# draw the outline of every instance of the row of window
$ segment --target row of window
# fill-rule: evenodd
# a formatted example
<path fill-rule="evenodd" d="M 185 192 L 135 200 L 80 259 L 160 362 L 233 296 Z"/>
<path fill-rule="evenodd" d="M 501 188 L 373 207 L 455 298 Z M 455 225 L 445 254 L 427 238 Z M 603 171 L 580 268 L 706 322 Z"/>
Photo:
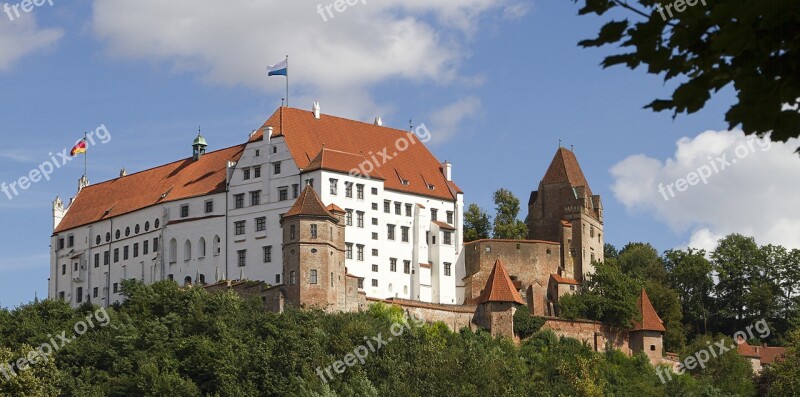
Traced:
<path fill-rule="evenodd" d="M 120 248 L 115 248 L 113 251 L 113 263 L 118 263 L 120 260 L 120 253 L 122 253 L 122 260 L 128 260 L 131 256 L 131 252 L 133 258 L 138 258 L 140 255 L 140 246 L 141 248 L 141 255 L 146 255 L 150 253 L 150 240 L 144 240 L 143 242 L 124 246 L 120 252 Z M 111 262 L 112 251 L 104 251 L 102 254 L 102 266 L 108 266 Z M 93 259 L 93 264 L 94 268 L 99 268 L 101 265 L 101 253 L 95 253 Z M 152 241 L 152 252 L 157 252 L 159 245 L 159 238 L 154 238 Z M 66 274 L 67 265 L 62 263 L 62 275 Z M 73 270 L 78 272 L 78 264 L 76 261 L 73 265 Z"/>
<path fill-rule="evenodd" d="M 234 235 L 239 236 L 246 234 L 246 225 L 247 221 L 243 220 L 244 221 L 238 221 L 234 222 Z M 254 219 L 255 228 L 255 232 L 262 232 L 266 231 L 266 217 L 258 217 Z"/>
<path fill-rule="evenodd" d="M 245 267 L 247 264 L 247 250 L 237 250 L 237 265 L 240 267 Z M 263 263 L 272 263 L 272 246 L 263 246 L 262 249 L 263 259 Z M 279 275 L 276 279 L 276 283 L 280 283 Z"/>
<path fill-rule="evenodd" d="M 394 202 L 394 215 L 402 215 L 403 203 L 399 202 Z M 384 206 L 383 211 L 388 214 L 392 212 L 392 200 L 384 200 Z M 454 211 L 446 211 L 446 219 L 447 223 L 452 225 L 454 222 Z M 413 207 L 412 204 L 405 203 L 405 216 L 412 217 L 412 211 Z M 432 208 L 430 212 L 431 221 L 438 221 L 438 209 Z M 373 209 L 377 211 L 377 203 L 373 203 Z"/>
<path fill-rule="evenodd" d="M 331 178 L 330 180 L 329 178 L 330 192 L 331 195 L 338 195 L 338 179 Z M 354 182 L 345 182 L 345 198 L 353 198 L 353 190 Z M 356 199 L 364 199 L 364 184 L 355 184 L 356 190 Z M 371 188 L 372 195 L 378 195 L 378 188 Z"/>
<path fill-rule="evenodd" d="M 57 250 L 62 250 L 65 248 L 73 248 L 75 244 L 74 235 L 70 234 L 65 238 L 59 238 L 57 244 Z M 123 232 L 121 229 L 117 229 L 114 235 L 114 239 L 118 240 L 122 238 Z M 141 233 L 142 229 L 140 225 L 136 224 L 133 229 L 133 234 L 137 235 Z M 131 226 L 124 229 L 124 235 L 126 238 L 131 236 L 132 232 Z M 97 235 L 95 239 L 95 245 L 100 245 L 103 241 L 102 235 Z M 112 236 L 111 232 L 107 232 L 105 236 L 105 242 L 108 243 L 112 241 Z M 144 223 L 144 232 L 149 232 L 151 223 L 148 221 Z M 155 230 L 160 227 L 160 220 L 156 219 L 154 223 Z M 210 200 L 212 210 L 213 212 L 213 202 Z M 187 217 L 188 215 L 188 205 L 186 205 L 187 209 Z"/>
<path fill-rule="evenodd" d="M 169 251 L 169 263 L 172 264 L 177 263 L 178 259 L 177 257 L 178 249 L 177 240 L 173 238 L 170 242 Z M 184 247 L 183 260 L 187 261 L 191 260 L 193 255 L 192 244 L 191 240 L 185 240 Z M 197 251 L 198 258 L 204 258 L 207 253 L 206 240 L 202 237 L 198 240 Z M 221 254 L 221 240 L 219 236 L 215 236 L 213 243 L 212 253 L 216 256 Z"/>
<path fill-rule="evenodd" d="M 311 269 L 309 273 L 309 278 L 308 282 L 312 285 L 317 285 L 319 281 L 318 272 L 316 269 Z M 289 285 L 296 285 L 298 281 L 297 279 L 297 275 L 296 271 L 290 271 L 289 278 Z M 330 279 L 330 286 L 333 287 L 335 278 L 333 273 L 331 271 L 329 281 Z M 276 282 L 279 282 L 279 276 L 276 275 Z"/>
<path fill-rule="evenodd" d="M 444 276 L 451 276 L 452 270 L 452 264 L 445 261 L 444 266 Z M 403 262 L 404 268 L 403 266 L 403 271 L 406 275 L 411 273 L 411 262 L 405 259 Z M 397 272 L 397 258 L 390 258 L 390 272 Z M 376 264 L 372 264 L 372 272 L 379 272 L 379 266 Z"/>
<path fill-rule="evenodd" d="M 183 204 L 180 208 L 180 218 L 188 218 L 190 215 L 190 204 Z M 208 200 L 204 202 L 204 210 L 205 214 L 213 213 L 214 209 L 214 204 L 213 200 Z"/>

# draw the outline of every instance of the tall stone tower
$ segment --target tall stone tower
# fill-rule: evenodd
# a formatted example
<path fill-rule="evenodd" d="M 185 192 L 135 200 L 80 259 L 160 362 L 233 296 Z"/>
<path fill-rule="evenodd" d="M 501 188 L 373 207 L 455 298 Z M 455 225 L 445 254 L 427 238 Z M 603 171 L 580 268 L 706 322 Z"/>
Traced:
<path fill-rule="evenodd" d="M 345 310 L 346 277 L 345 262 L 345 242 L 344 211 L 333 205 L 325 208 L 312 186 L 307 186 L 302 192 L 293 206 L 281 219 L 283 231 L 283 275 L 286 288 L 286 300 L 288 304 L 297 307 L 316 308 L 331 312 Z"/>
<path fill-rule="evenodd" d="M 566 148 L 559 148 L 539 185 L 538 190 L 531 193 L 528 205 L 529 213 L 526 221 L 529 231 L 529 239 L 560 242 L 568 247 L 569 255 L 563 255 L 562 267 L 565 275 L 583 281 L 584 275 L 595 272 L 591 261 L 602 261 L 604 244 L 602 203 L 599 195 L 593 195 L 574 153 Z M 564 227 L 565 223 L 571 225 L 571 236 L 563 234 L 570 229 Z"/>

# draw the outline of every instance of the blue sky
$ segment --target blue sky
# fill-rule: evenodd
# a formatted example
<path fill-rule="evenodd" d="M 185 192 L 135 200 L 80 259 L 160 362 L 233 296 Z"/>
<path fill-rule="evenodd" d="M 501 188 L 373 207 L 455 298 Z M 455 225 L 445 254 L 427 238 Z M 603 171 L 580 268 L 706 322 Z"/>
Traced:
<path fill-rule="evenodd" d="M 264 67 L 290 55 L 291 106 L 310 109 L 315 99 L 327 113 L 369 121 L 380 114 L 386 125 L 406 129 L 409 119 L 426 125 L 434 137 L 430 148 L 441 159 L 454 163 L 454 178 L 466 193 L 466 200 L 493 212 L 491 194 L 500 187 L 511 189 L 522 201 L 524 219 L 529 191 L 535 190 L 561 139 L 566 147 L 573 146 L 593 191 L 603 197 L 606 241 L 620 247 L 630 241 L 646 241 L 663 250 L 690 244 L 710 249 L 717 237 L 736 231 L 756 236 L 760 243 L 774 242 L 797 246 L 800 221 L 788 205 L 798 192 L 775 182 L 800 181 L 792 143 L 754 151 L 735 166 L 665 202 L 653 184 L 673 182 L 720 153 L 729 153 L 746 138 L 727 130 L 723 114 L 736 97 L 731 89 L 723 90 L 698 114 L 677 117 L 642 109 L 650 100 L 670 94 L 672 86 L 641 70 L 601 69 L 598 64 L 611 49 L 579 49 L 577 41 L 594 36 L 602 22 L 595 17 L 577 17 L 578 6 L 571 1 L 464 0 L 359 2 L 324 22 L 317 12 L 318 1 L 233 1 L 229 2 L 144 0 L 135 2 L 82 0 L 42 5 L 12 21 L 0 13 L 0 128 L 5 144 L 0 149 L 0 182 L 13 182 L 76 141 L 84 132 L 105 124 L 112 137 L 109 143 L 89 148 L 89 177 L 94 183 L 116 177 L 122 167 L 134 172 L 188 156 L 199 124 L 212 150 L 239 144 L 280 105 L 284 87 L 283 77 L 266 77 Z M 74 195 L 83 166 L 81 158 L 54 172 L 51 181 L 38 182 L 12 200 L 0 194 L 0 250 L 0 306 L 14 306 L 47 295 L 49 237 L 52 231 L 51 202 L 58 195 L 67 200 Z M 764 205 L 743 217 L 743 207 L 755 201 Z"/>

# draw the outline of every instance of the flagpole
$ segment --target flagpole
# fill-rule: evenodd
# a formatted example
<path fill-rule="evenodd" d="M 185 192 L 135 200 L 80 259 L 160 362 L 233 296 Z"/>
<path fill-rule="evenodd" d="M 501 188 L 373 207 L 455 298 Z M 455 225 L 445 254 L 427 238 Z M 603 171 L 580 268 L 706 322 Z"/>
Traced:
<path fill-rule="evenodd" d="M 88 147 L 87 148 L 87 149 L 84 153 L 84 177 L 87 181 L 88 179 L 87 171 L 88 159 Z M 88 137 L 88 132 L 84 132 L 84 144 L 88 146 Z"/>
<path fill-rule="evenodd" d="M 288 65 L 288 55 L 286 55 L 286 102 L 286 107 L 289 107 L 289 84 Z"/>

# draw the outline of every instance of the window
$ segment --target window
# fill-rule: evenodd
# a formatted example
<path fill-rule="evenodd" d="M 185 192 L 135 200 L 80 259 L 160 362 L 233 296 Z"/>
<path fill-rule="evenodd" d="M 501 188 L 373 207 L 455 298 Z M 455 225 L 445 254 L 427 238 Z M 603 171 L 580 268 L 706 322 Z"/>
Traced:
<path fill-rule="evenodd" d="M 357 184 L 357 199 L 364 199 L 364 185 L 362 184 Z"/>
<path fill-rule="evenodd" d="M 290 225 L 289 238 L 290 240 L 294 240 L 296 237 L 296 225 L 292 224 L 294 225 Z"/>
<path fill-rule="evenodd" d="M 372 232 L 372 240 L 378 240 L 379 238 L 379 236 L 377 232 Z"/>
<path fill-rule="evenodd" d="M 189 205 L 187 204 L 181 205 L 180 212 L 181 218 L 187 218 L 189 215 Z M 129 233 L 129 229 L 126 229 L 126 237 Z"/>
<path fill-rule="evenodd" d="M 243 168 L 243 179 L 245 180 L 249 180 L 251 177 L 251 172 L 249 168 L 245 168 L 244 170 Z"/>
<path fill-rule="evenodd" d="M 296 283 L 296 273 L 295 271 L 291 271 L 290 274 L 290 285 L 295 285 Z"/>
<path fill-rule="evenodd" d="M 281 283 L 281 276 L 280 274 L 276 274 L 275 279 L 275 281 L 276 285 Z"/>
<path fill-rule="evenodd" d="M 371 206 L 372 210 L 377 211 L 378 209 L 378 203 L 372 203 Z"/>
<path fill-rule="evenodd" d="M 403 261 L 404 265 L 404 273 L 406 274 L 410 274 L 411 272 L 411 263 L 409 260 L 405 260 Z"/>
<path fill-rule="evenodd" d="M 123 260 L 128 260 L 129 258 L 129 245 L 128 247 L 127 245 L 123 247 Z"/>
<path fill-rule="evenodd" d="M 357 227 L 362 228 L 364 228 L 364 217 L 365 213 L 362 211 L 358 211 L 357 214 Z"/>
<path fill-rule="evenodd" d="M 62 264 L 62 275 L 65 275 L 66 273 L 66 264 Z"/>
<path fill-rule="evenodd" d="M 159 250 L 159 238 L 157 237 L 153 239 L 153 251 L 156 252 Z"/>
<path fill-rule="evenodd" d="M 150 223 L 151 222 L 147 221 L 146 220 L 144 228 L 145 232 L 148 232 L 150 229 Z"/>
<path fill-rule="evenodd" d="M 402 242 L 409 242 L 409 227 L 407 227 L 403 226 L 402 228 L 401 226 L 401 238 Z"/>
<path fill-rule="evenodd" d="M 95 268 L 99 268 L 100 264 L 100 254 L 98 253 L 97 252 L 94 256 L 94 266 Z"/>
<path fill-rule="evenodd" d="M 395 258 L 390 258 L 390 271 L 392 272 L 396 272 L 397 270 L 397 259 Z"/>
<path fill-rule="evenodd" d="M 337 195 L 338 193 L 338 180 L 333 178 L 329 180 L 330 184 L 330 194 L 333 195 Z"/>
<path fill-rule="evenodd" d="M 372 218 L 372 225 L 378 225 L 378 218 Z"/>
<path fill-rule="evenodd" d="M 293 184 L 292 187 L 292 194 L 293 198 L 298 198 L 299 194 L 299 184 Z"/>
<path fill-rule="evenodd" d="M 364 260 L 364 245 L 357 245 L 357 260 L 362 261 Z"/>
<path fill-rule="evenodd" d="M 110 263 L 110 251 L 105 251 L 103 254 L 103 262 L 104 266 L 108 266 Z"/>
<path fill-rule="evenodd" d="M 184 253 L 183 260 L 187 262 L 191 260 L 192 258 L 192 248 L 190 240 L 186 240 L 184 246 Z"/>
<path fill-rule="evenodd" d="M 405 207 L 405 216 L 410 217 L 412 217 L 412 205 L 410 204 L 406 204 Z"/>
<path fill-rule="evenodd" d="M 63 300 L 65 299 L 65 295 L 64 291 L 60 291 L 59 294 L 59 299 Z"/>
<path fill-rule="evenodd" d="M 126 227 L 125 232 L 125 236 L 128 237 L 130 236 L 131 232 L 130 227 Z M 187 212 L 188 214 L 188 210 L 187 208 Z"/>
<path fill-rule="evenodd" d="M 376 279 L 372 279 L 371 283 L 372 287 L 378 287 L 378 280 Z"/>
<path fill-rule="evenodd" d="M 118 293 L 119 289 L 118 288 L 118 283 L 114 283 L 113 286 L 113 293 Z"/>
<path fill-rule="evenodd" d="M 74 271 L 78 271 L 78 264 L 76 261 L 74 264 Z"/>
<path fill-rule="evenodd" d="M 372 249 L 372 256 L 378 256 L 379 254 L 379 253 L 378 249 Z"/>
<path fill-rule="evenodd" d="M 260 205 L 260 203 L 261 191 L 251 191 L 250 194 L 251 202 L 251 206 L 255 206 Z"/>
<path fill-rule="evenodd" d="M 650 349 L 651 351 L 655 351 L 656 350 L 656 346 L 654 345 L 650 345 Z"/>
<path fill-rule="evenodd" d="M 345 196 L 348 198 L 352 198 L 353 196 L 353 183 L 351 182 L 345 182 L 345 189 L 346 187 Z"/>
<path fill-rule="evenodd" d="M 318 225 L 316 224 L 311 224 L 310 227 L 311 239 L 317 239 L 318 237 Z"/>
<path fill-rule="evenodd" d="M 253 168 L 254 174 L 254 178 L 260 178 L 261 176 L 261 167 L 259 166 L 257 166 Z M 258 156 L 258 150 L 256 150 L 256 156 Z"/>
<path fill-rule="evenodd" d="M 390 240 L 395 240 L 395 232 L 396 226 L 394 225 L 389 224 L 388 226 L 387 224 L 387 238 Z"/>
<path fill-rule="evenodd" d="M 353 244 L 351 243 L 346 243 L 346 259 L 353 259 Z"/>
<path fill-rule="evenodd" d="M 263 259 L 264 263 L 271 263 L 272 261 L 272 246 L 264 246 L 263 249 Z M 279 279 L 276 281 L 279 282 Z"/>
<path fill-rule="evenodd" d="M 235 235 L 244 235 L 245 233 L 246 221 L 238 221 L 234 223 L 235 227 Z"/>
<path fill-rule="evenodd" d="M 98 298 L 99 294 L 99 289 L 98 287 L 94 287 L 93 290 L 93 298 Z"/>
<path fill-rule="evenodd" d="M 445 231 L 443 234 L 443 244 L 446 245 L 451 245 L 452 243 L 452 233 L 448 231 Z"/>
<path fill-rule="evenodd" d="M 378 193 L 378 189 L 374 187 L 372 188 L 371 189 L 371 194 L 373 195 L 377 195 Z"/>
<path fill-rule="evenodd" d="M 154 228 L 158 229 L 160 226 L 160 219 L 156 219 L 154 222 Z"/>
<path fill-rule="evenodd" d="M 351 209 L 346 209 L 346 225 L 348 226 L 352 226 L 353 224 L 353 210 Z"/>
<path fill-rule="evenodd" d="M 140 226 L 137 224 L 135 227 L 134 232 L 135 234 L 139 234 L 140 232 Z"/>
<path fill-rule="evenodd" d="M 57 246 L 57 250 L 63 250 L 65 245 L 65 241 L 64 238 L 59 238 L 58 241 Z"/>
<path fill-rule="evenodd" d="M 235 209 L 240 209 L 244 207 L 244 194 L 236 194 L 234 197 L 234 202 Z"/>
<path fill-rule="evenodd" d="M 590 237 L 594 238 L 595 233 L 594 228 L 593 226 L 590 226 Z"/>
<path fill-rule="evenodd" d="M 262 232 L 266 230 L 266 217 L 260 217 L 255 219 L 256 228 L 256 232 Z"/>
<path fill-rule="evenodd" d="M 431 245 L 436 245 L 436 236 L 434 235 L 435 236 L 431 236 Z"/>
<path fill-rule="evenodd" d="M 206 240 L 202 237 L 201 237 L 198 242 L 198 256 L 199 258 L 203 258 L 205 257 L 207 252 L 206 247 Z"/>
<path fill-rule="evenodd" d="M 83 289 L 82 287 L 78 287 L 76 291 L 76 301 L 77 303 L 81 303 L 83 300 Z"/>
<path fill-rule="evenodd" d="M 110 242 L 111 240 L 111 233 L 109 232 L 106 233 L 106 239 L 105 237 L 106 242 Z"/>
<path fill-rule="evenodd" d="M 358 281 L 358 289 L 363 289 L 364 287 L 364 280 L 363 278 L 359 278 Z M 62 293 L 62 297 L 63 299 L 63 295 Z"/>
<path fill-rule="evenodd" d="M 237 263 L 239 267 L 243 267 L 246 266 L 246 255 L 247 251 L 245 250 L 240 250 L 238 251 L 237 252 Z"/>
<path fill-rule="evenodd" d="M 437 221 L 438 219 L 438 210 L 436 209 L 431 209 L 431 221 Z"/>
<path fill-rule="evenodd" d="M 273 164 L 274 175 L 279 175 L 281 172 L 281 163 L 279 162 L 277 162 Z"/>
<path fill-rule="evenodd" d="M 451 276 L 452 268 L 452 264 L 450 263 L 445 262 L 444 265 L 444 275 L 447 276 Z"/>
<path fill-rule="evenodd" d="M 69 235 L 68 238 L 68 248 L 70 248 L 74 246 L 74 237 L 73 235 Z"/>
<path fill-rule="evenodd" d="M 221 254 L 221 239 L 219 236 L 215 236 L 213 242 L 213 251 L 212 251 L 215 256 L 217 256 Z"/>
<path fill-rule="evenodd" d="M 118 230 L 116 230 L 115 235 L 115 239 L 119 240 L 121 237 L 121 232 L 118 228 Z"/>
<path fill-rule="evenodd" d="M 402 214 L 401 210 L 402 204 L 403 203 L 397 202 L 394 203 L 395 210 L 395 214 L 397 215 L 401 215 Z"/>
<path fill-rule="evenodd" d="M 447 223 L 452 225 L 454 222 L 454 213 L 451 211 L 447 211 L 446 215 L 447 217 Z"/>
<path fill-rule="evenodd" d="M 136 258 L 139 256 L 139 243 L 134 243 L 133 246 L 133 257 Z"/>
<path fill-rule="evenodd" d="M 311 270 L 310 271 L 310 275 L 309 280 L 310 284 L 314 285 L 318 284 L 318 275 L 317 270 L 313 269 Z"/>
<path fill-rule="evenodd" d="M 279 193 L 279 201 L 284 201 L 288 200 L 288 188 L 284 187 L 278 189 Z"/>
<path fill-rule="evenodd" d="M 378 272 L 379 270 L 378 271 L 378 266 L 377 264 L 373 264 L 372 267 L 372 272 Z"/>
<path fill-rule="evenodd" d="M 384 203 L 384 212 L 386 213 L 390 213 L 391 211 L 391 201 L 387 200 L 385 200 Z"/>

